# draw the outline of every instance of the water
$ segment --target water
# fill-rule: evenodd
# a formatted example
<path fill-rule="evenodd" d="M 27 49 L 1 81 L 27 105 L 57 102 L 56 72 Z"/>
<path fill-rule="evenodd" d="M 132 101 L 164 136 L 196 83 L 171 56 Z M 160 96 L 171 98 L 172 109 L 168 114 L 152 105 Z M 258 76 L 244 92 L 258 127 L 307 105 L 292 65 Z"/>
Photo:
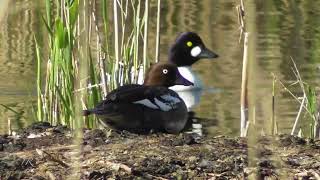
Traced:
<path fill-rule="evenodd" d="M 238 1 L 230 0 L 199 0 L 177 1 L 168 0 L 162 1 L 161 32 L 161 59 L 166 60 L 168 48 L 172 43 L 179 32 L 188 31 L 195 31 L 201 36 L 208 48 L 218 53 L 220 57 L 214 60 L 204 60 L 195 64 L 193 68 L 199 75 L 206 87 L 201 96 L 200 104 L 195 107 L 196 116 L 200 118 L 205 131 L 215 135 L 239 135 L 240 117 L 240 97 L 242 58 L 242 44 L 238 44 L 239 34 L 239 28 L 235 7 Z M 320 14 L 317 8 L 320 2 L 312 1 L 285 1 L 272 0 L 268 1 L 256 1 L 252 6 L 256 7 L 256 45 L 255 50 L 256 56 L 254 70 L 255 98 L 256 121 L 262 124 L 269 124 L 271 116 L 272 73 L 287 84 L 296 80 L 291 70 L 292 66 L 290 56 L 294 59 L 305 82 L 314 85 L 319 83 L 319 71 L 317 67 L 319 62 L 320 50 Z M 9 117 L 14 129 L 24 127 L 35 120 L 32 103 L 36 101 L 36 68 L 35 47 L 33 35 L 44 39 L 45 30 L 39 14 L 44 11 L 44 2 L 38 1 L 16 0 L 18 1 L 2 0 L 0 4 L 0 64 L 0 103 L 14 109 L 17 113 L 12 112 L 0 106 L 0 133 L 6 132 L 8 128 L 7 123 Z M 277 83 L 276 90 L 276 118 L 278 122 L 279 131 L 285 133 L 290 132 L 300 105 Z M 157 10 L 150 10 L 150 46 L 149 57 L 154 58 L 155 31 L 156 23 L 155 18 Z M 299 87 L 290 87 L 296 95 L 302 95 Z M 152 1 L 151 8 L 155 8 L 156 3 Z"/>

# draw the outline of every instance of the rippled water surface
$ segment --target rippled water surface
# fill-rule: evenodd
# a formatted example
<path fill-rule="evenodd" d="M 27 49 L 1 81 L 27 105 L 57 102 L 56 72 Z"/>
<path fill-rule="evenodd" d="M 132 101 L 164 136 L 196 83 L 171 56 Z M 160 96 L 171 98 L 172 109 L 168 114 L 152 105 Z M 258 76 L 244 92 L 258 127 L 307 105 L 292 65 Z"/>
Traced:
<path fill-rule="evenodd" d="M 242 64 L 242 43 L 238 44 L 239 36 L 239 27 L 235 7 L 238 1 L 230 0 L 188 0 L 184 1 L 176 0 L 162 0 L 161 23 L 161 59 L 166 60 L 168 48 L 179 32 L 188 31 L 195 31 L 202 37 L 207 47 L 213 50 L 221 56 L 217 59 L 200 61 L 193 67 L 203 81 L 206 87 L 202 93 L 200 103 L 194 109 L 196 116 L 200 118 L 205 131 L 211 134 L 239 135 L 241 74 Z M 319 82 L 319 72 L 317 68 L 320 56 L 320 14 L 317 8 L 320 5 L 320 1 L 287 1 L 269 0 L 267 1 L 257 1 L 252 5 L 256 11 L 255 22 L 256 31 L 251 34 L 256 39 L 253 76 L 254 92 L 252 96 L 256 103 L 255 110 L 256 121 L 262 124 L 268 124 L 271 116 L 272 72 L 284 82 L 291 83 L 296 78 L 292 72 L 292 64 L 290 57 L 294 59 L 300 71 L 302 78 L 308 83 L 316 86 Z M 41 40 L 45 38 L 45 29 L 42 23 L 40 16 L 44 9 L 44 3 L 39 0 L 0 0 L 0 103 L 13 109 L 16 114 L 0 106 L 0 133 L 6 132 L 8 121 L 10 118 L 14 129 L 23 127 L 35 120 L 32 103 L 36 101 L 36 68 L 34 34 Z M 289 133 L 300 105 L 276 83 L 276 100 L 275 105 L 279 131 Z M 150 11 L 150 44 L 154 43 L 155 31 L 155 19 L 156 11 Z M 300 89 L 293 86 L 291 90 L 299 96 Z M 154 48 L 150 47 L 149 56 L 153 58 Z M 150 7 L 154 9 L 156 3 L 152 2 Z"/>

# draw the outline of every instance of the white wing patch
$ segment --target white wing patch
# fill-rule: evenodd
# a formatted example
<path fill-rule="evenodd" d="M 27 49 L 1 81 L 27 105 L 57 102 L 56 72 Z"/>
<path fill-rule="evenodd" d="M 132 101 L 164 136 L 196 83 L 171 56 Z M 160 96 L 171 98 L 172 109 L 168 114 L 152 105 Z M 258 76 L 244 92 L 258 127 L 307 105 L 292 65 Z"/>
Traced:
<path fill-rule="evenodd" d="M 153 109 L 159 109 L 159 107 L 154 104 L 148 99 L 145 99 L 141 100 L 133 102 L 135 104 L 140 104 Z"/>
<path fill-rule="evenodd" d="M 145 99 L 138 101 L 132 102 L 135 104 L 140 104 L 153 109 L 160 109 L 162 111 L 169 111 L 173 109 L 177 108 L 177 104 L 181 102 L 181 100 L 179 98 L 172 96 L 168 94 L 160 96 L 161 98 L 162 99 L 154 98 L 154 103 L 149 100 L 150 99 Z"/>
<path fill-rule="evenodd" d="M 166 101 L 170 102 L 172 104 L 180 103 L 182 101 L 178 98 L 170 95 L 161 95 L 163 96 L 159 96 Z"/>
<path fill-rule="evenodd" d="M 191 49 L 191 54 L 193 57 L 197 57 L 201 52 L 201 48 L 198 46 L 196 46 Z"/>
<path fill-rule="evenodd" d="M 161 101 L 156 98 L 154 98 L 155 102 L 160 108 L 162 111 L 168 111 L 172 109 L 173 109 L 173 107 L 169 105 L 171 104 L 167 103 Z"/>

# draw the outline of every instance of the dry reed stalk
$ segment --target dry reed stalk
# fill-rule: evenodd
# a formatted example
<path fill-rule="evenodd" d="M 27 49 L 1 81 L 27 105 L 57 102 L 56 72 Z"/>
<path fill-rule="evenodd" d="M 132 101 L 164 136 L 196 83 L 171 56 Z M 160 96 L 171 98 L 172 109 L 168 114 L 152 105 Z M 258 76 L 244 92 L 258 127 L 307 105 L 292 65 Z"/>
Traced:
<path fill-rule="evenodd" d="M 240 135 L 241 137 L 245 137 L 247 133 L 246 134 L 246 129 L 248 129 L 248 87 L 248 45 L 248 40 L 249 34 L 250 33 L 246 32 L 244 34 L 244 46 L 243 61 L 242 76 L 241 95 L 241 122 L 240 131 L 241 129 Z"/>
<path fill-rule="evenodd" d="M 159 62 L 159 54 L 160 38 L 160 14 L 161 4 L 161 0 L 158 0 L 157 15 L 157 23 L 156 38 L 156 49 L 155 58 L 155 62 Z"/>

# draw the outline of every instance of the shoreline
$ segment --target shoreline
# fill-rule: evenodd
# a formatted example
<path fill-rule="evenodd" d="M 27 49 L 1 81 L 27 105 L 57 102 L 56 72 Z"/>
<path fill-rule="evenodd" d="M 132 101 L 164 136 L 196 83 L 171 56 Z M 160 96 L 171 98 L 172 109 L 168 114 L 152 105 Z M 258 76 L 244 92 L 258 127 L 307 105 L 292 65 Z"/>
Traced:
<path fill-rule="evenodd" d="M 143 135 L 134 134 L 127 132 L 119 132 L 103 129 L 83 130 L 83 142 L 78 150 L 73 143 L 72 133 L 68 128 L 61 126 L 54 127 L 47 123 L 36 123 L 17 132 L 16 138 L 5 135 L 0 135 L 0 179 L 7 179 L 11 178 L 18 179 L 65 179 L 69 177 L 77 177 L 81 179 L 105 179 L 109 178 L 118 179 L 221 179 L 262 179 L 267 177 L 273 179 L 283 179 L 284 177 L 293 179 L 306 178 L 319 178 L 320 170 L 320 140 L 312 141 L 289 135 L 265 136 L 258 137 L 256 146 L 247 148 L 247 138 L 221 136 L 211 137 L 200 137 L 194 134 L 181 133 L 177 135 L 158 133 Z M 76 160 L 80 163 L 80 170 L 74 171 L 73 167 Z M 248 149 L 256 155 L 248 158 Z M 248 168 L 248 161 L 251 166 Z"/>

